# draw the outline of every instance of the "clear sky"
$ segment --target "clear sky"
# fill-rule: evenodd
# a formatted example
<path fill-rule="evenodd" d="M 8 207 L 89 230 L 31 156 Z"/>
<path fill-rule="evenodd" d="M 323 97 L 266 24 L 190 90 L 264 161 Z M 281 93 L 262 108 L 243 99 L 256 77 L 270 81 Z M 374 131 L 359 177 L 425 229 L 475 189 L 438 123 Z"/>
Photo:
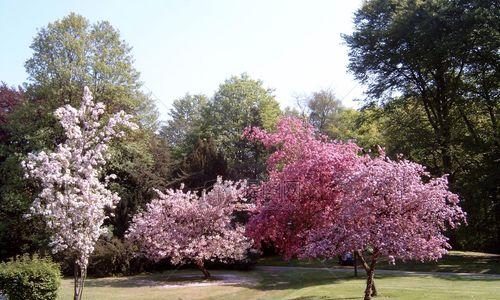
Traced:
<path fill-rule="evenodd" d="M 361 6 L 362 0 L 304 0 L 300 1 L 282 0 L 251 0 L 117 1 L 14 1 L 0 0 L 0 80 L 10 85 L 16 85 L 26 81 L 24 63 L 32 53 L 29 46 L 38 29 L 72 12 L 83 15 L 91 21 L 107 20 L 120 31 L 122 37 L 131 46 L 136 68 L 140 71 L 146 89 L 153 93 L 163 120 L 167 119 L 167 110 L 173 100 L 187 93 L 203 93 L 210 96 L 227 77 L 247 72 L 251 77 L 261 79 L 267 87 L 272 88 L 282 107 L 294 105 L 296 96 L 310 93 L 325 88 L 331 88 L 347 107 L 358 107 L 360 103 L 353 100 L 362 97 L 363 89 L 347 71 L 347 47 L 343 44 L 340 34 L 352 32 L 352 20 L 354 11 Z"/>

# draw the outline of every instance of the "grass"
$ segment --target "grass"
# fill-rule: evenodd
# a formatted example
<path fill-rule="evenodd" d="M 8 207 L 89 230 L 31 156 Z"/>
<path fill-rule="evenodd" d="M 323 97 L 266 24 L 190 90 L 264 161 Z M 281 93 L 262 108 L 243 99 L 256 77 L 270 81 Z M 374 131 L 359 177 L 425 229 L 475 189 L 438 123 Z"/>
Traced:
<path fill-rule="evenodd" d="M 166 284 L 179 283 L 180 276 L 191 275 L 199 275 L 199 271 L 186 270 L 117 278 L 87 279 L 83 298 L 88 300 L 97 299 L 135 299 L 226 299 L 293 299 L 297 300 L 362 299 L 365 282 L 363 278 L 353 278 L 350 272 L 325 270 L 297 269 L 291 270 L 267 268 L 257 268 L 256 270 L 244 272 L 232 271 L 212 271 L 213 276 L 227 275 L 248 280 L 249 284 L 198 286 L 167 288 L 161 286 Z M 479 299 L 500 299 L 500 279 L 496 279 L 443 275 L 424 276 L 420 275 L 384 275 L 376 276 L 376 283 L 380 294 L 376 299 Z M 59 299 L 72 299 L 72 279 L 63 279 L 62 286 Z M 191 282 L 204 282 L 200 275 L 198 279 L 190 278 Z"/>
<path fill-rule="evenodd" d="M 465 273 L 500 274 L 500 255 L 474 252 L 449 251 L 450 253 L 437 262 L 398 262 L 394 265 L 391 265 L 386 262 L 381 262 L 377 264 L 377 269 L 398 270 L 428 272 L 442 272 Z M 278 266 L 322 267 L 330 267 L 338 265 L 338 261 L 328 260 L 314 260 L 300 261 L 296 259 L 285 261 L 276 255 L 272 257 L 267 257 L 259 259 L 259 265 Z"/>
<path fill-rule="evenodd" d="M 299 269 L 273 268 L 279 266 L 321 268 L 336 266 L 338 261 L 321 261 L 317 260 L 303 261 L 294 260 L 284 261 L 277 257 L 267 257 L 259 260 L 258 267 L 254 270 L 245 272 L 221 270 L 211 271 L 215 278 L 211 281 L 205 281 L 198 270 L 175 270 L 152 274 L 146 274 L 130 277 L 113 277 L 87 280 L 83 299 L 91 300 L 104 299 L 143 300 L 156 299 L 225 299 L 286 299 L 303 300 L 362 299 L 365 283 L 362 269 L 359 278 L 354 278 L 351 271 L 337 268 L 331 269 Z M 378 269 L 384 269 L 425 272 L 437 272 L 429 275 L 417 274 L 399 274 L 385 273 L 376 275 L 376 283 L 380 295 L 374 299 L 453 299 L 500 299 L 500 277 L 486 276 L 466 276 L 443 274 L 438 272 L 500 274 L 500 255 L 470 252 L 452 251 L 440 261 L 431 263 L 399 262 L 394 266 L 382 262 L 378 265 Z M 59 299 L 72 299 L 73 287 L 73 279 L 63 279 Z M 213 284 L 222 278 L 220 277 L 238 279 L 230 285 Z M 199 284 L 194 286 L 168 287 L 164 285 Z"/>

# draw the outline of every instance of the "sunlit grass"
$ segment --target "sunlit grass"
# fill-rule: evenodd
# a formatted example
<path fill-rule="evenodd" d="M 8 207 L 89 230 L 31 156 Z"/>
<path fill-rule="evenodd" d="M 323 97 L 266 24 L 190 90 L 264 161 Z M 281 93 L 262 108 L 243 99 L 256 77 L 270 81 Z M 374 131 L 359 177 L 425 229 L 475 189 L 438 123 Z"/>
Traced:
<path fill-rule="evenodd" d="M 129 277 L 92 279 L 87 280 L 83 299 L 228 299 L 323 299 L 361 299 L 365 283 L 363 277 L 355 278 L 348 272 L 321 270 L 298 269 L 292 270 L 272 270 L 259 268 L 252 271 L 244 272 L 219 270 L 212 272 L 215 277 L 228 275 L 241 279 L 242 283 L 231 285 L 192 286 L 171 288 L 165 288 L 164 285 L 178 284 L 187 275 L 200 275 L 199 271 L 192 270 L 173 271 Z M 376 282 L 380 295 L 378 299 L 498 299 L 500 294 L 500 279 L 474 278 L 458 276 L 384 275 L 376 276 Z M 64 279 L 60 293 L 60 299 L 72 299 L 72 279 Z M 206 282 L 200 277 L 187 279 L 187 281 L 197 283 Z"/>

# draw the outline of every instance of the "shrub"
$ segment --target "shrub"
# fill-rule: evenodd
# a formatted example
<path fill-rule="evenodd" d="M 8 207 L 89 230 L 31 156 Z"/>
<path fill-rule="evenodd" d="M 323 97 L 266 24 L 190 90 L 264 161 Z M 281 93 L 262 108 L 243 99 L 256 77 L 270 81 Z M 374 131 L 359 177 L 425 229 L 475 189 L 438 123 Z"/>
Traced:
<path fill-rule="evenodd" d="M 108 237 L 102 236 L 95 245 L 94 252 L 90 255 L 87 273 L 88 276 L 93 277 L 122 276 L 132 275 L 147 271 L 154 271 L 163 270 L 169 266 L 163 261 L 158 263 L 141 256 L 136 256 L 134 246 L 129 243 L 123 241 L 116 237 Z M 63 274 L 68 276 L 72 276 L 74 271 L 74 264 L 70 257 L 65 253 L 61 253 L 54 256 L 56 261 L 60 261 Z"/>
<path fill-rule="evenodd" d="M 0 263 L 0 289 L 2 293 L 7 295 L 9 300 L 49 300 L 57 298 L 57 292 L 60 284 L 61 276 L 59 266 L 49 259 L 43 259 L 36 256 L 32 258 L 25 255 L 5 263 Z"/>
<path fill-rule="evenodd" d="M 88 270 L 89 274 L 96 277 L 119 275 L 129 275 L 130 265 L 133 255 L 133 254 L 129 246 L 116 238 L 109 239 L 111 240 L 100 239 L 97 243 L 89 261 Z"/>

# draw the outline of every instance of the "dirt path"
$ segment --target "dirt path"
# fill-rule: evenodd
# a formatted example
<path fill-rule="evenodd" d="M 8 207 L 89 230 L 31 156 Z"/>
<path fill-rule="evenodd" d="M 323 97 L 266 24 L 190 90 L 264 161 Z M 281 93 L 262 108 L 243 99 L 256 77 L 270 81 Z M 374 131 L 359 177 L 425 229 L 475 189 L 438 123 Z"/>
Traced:
<path fill-rule="evenodd" d="M 181 275 L 173 275 L 172 277 L 165 280 L 158 280 L 140 279 L 134 280 L 134 284 L 145 286 L 151 286 L 163 288 L 195 287 L 207 286 L 234 285 L 253 285 L 257 284 L 257 280 L 251 277 L 231 274 L 218 274 L 212 275 L 212 278 L 208 279 L 200 279 L 200 275 L 183 274 Z M 164 283 L 168 281 L 168 279 L 174 280 L 170 283 Z"/>

